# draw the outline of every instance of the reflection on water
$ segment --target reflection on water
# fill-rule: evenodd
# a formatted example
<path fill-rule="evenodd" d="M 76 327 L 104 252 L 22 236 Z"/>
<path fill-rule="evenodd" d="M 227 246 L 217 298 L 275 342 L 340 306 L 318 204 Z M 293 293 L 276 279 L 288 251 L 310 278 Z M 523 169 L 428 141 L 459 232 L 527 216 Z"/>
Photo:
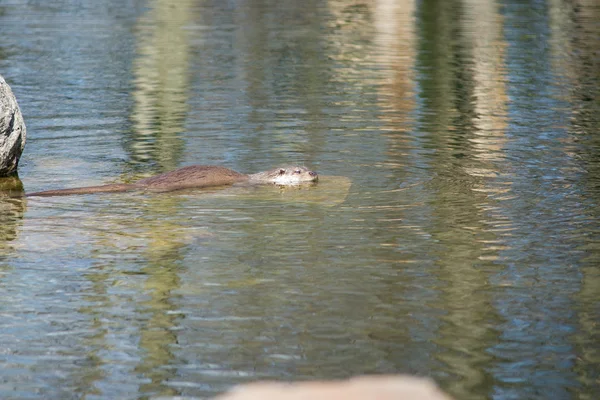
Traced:
<path fill-rule="evenodd" d="M 180 136 L 184 129 L 189 87 L 189 69 L 190 47 L 187 28 L 194 14 L 191 1 L 179 1 L 176 5 L 169 1 L 157 0 L 149 3 L 150 8 L 141 18 L 137 26 L 138 56 L 134 62 L 135 87 L 133 93 L 135 104 L 131 117 L 134 122 L 129 146 L 132 161 L 139 163 L 146 168 L 153 163 L 157 165 L 159 173 L 178 168 L 184 144 Z M 139 389 L 141 393 L 152 393 L 156 395 L 177 395 L 177 391 L 165 384 L 176 377 L 176 369 L 167 367 L 176 360 L 169 347 L 177 343 L 177 336 L 173 329 L 178 324 L 177 307 L 172 298 L 172 292 L 179 288 L 181 263 L 186 245 L 185 236 L 169 233 L 178 232 L 179 225 L 177 221 L 162 220 L 141 224 L 146 248 L 141 254 L 145 262 L 138 272 L 147 276 L 141 289 L 148 297 L 137 304 L 136 313 L 147 314 L 147 319 L 139 331 L 139 348 L 145 353 L 132 371 L 145 378 Z M 165 210 L 182 208 L 177 198 L 155 197 L 147 200 L 143 212 L 146 217 L 159 217 Z"/>
<path fill-rule="evenodd" d="M 598 202 L 600 193 L 598 24 L 600 9 L 594 2 L 521 2 L 447 1 L 211 2 L 156 0 L 113 7 L 106 0 L 72 6 L 42 6 L 18 0 L 0 6 L 0 70 L 17 96 L 31 132 L 19 173 L 27 191 L 129 181 L 189 164 L 220 164 L 248 174 L 284 163 L 304 163 L 320 173 L 319 184 L 288 188 L 263 186 L 162 193 L 130 193 L 22 199 L 23 183 L 14 177 L 0 182 L 0 297 L 3 301 L 1 398 L 204 398 L 241 382 L 263 379 L 339 378 L 364 373 L 410 373 L 432 377 L 457 398 L 594 398 L 598 390 L 598 329 L 600 252 Z"/>
<path fill-rule="evenodd" d="M 19 178 L 15 176 L 9 177 L 0 177 L 0 261 L 4 257 L 6 249 L 11 249 L 11 244 L 18 236 L 18 230 L 21 224 L 25 210 L 25 203 L 22 197 L 23 189 L 23 185 Z"/>
<path fill-rule="evenodd" d="M 134 81 L 133 97 L 135 104 L 131 117 L 133 121 L 133 128 L 130 139 L 127 145 L 132 161 L 144 164 L 158 163 L 158 173 L 178 168 L 177 160 L 181 155 L 183 144 L 180 134 L 184 131 L 185 116 L 187 112 L 187 105 L 189 86 L 189 69 L 190 47 L 187 28 L 193 16 L 192 1 L 179 1 L 176 6 L 169 1 L 156 0 L 149 3 L 150 9 L 142 15 L 136 27 L 137 49 L 137 57 L 133 63 Z"/>

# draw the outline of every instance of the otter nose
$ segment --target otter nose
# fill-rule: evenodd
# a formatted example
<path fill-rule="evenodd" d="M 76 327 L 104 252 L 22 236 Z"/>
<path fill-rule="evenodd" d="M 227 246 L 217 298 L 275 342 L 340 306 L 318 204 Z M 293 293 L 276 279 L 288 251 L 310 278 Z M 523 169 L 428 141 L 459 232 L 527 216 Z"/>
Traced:
<path fill-rule="evenodd" d="M 310 171 L 307 173 L 311 176 L 317 176 L 317 173 L 313 171 Z"/>

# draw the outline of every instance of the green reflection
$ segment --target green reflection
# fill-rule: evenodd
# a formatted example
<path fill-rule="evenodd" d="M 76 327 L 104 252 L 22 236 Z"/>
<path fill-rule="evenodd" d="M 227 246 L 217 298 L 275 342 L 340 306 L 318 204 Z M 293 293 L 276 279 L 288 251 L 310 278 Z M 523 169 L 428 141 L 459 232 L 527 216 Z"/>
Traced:
<path fill-rule="evenodd" d="M 8 177 L 0 177 L 0 256 L 1 258 L 10 247 L 9 243 L 15 240 L 18 236 L 19 227 L 21 226 L 24 213 L 26 209 L 26 203 L 21 196 L 24 194 L 22 181 L 15 175 Z"/>
<path fill-rule="evenodd" d="M 184 129 L 189 92 L 189 69 L 190 47 L 187 27 L 194 18 L 194 1 L 188 0 L 174 2 L 166 0 L 157 0 L 149 3 L 149 11 L 141 17 L 137 26 L 138 56 L 134 62 L 135 86 L 134 92 L 135 106 L 131 117 L 134 122 L 134 135 L 129 145 L 131 160 L 146 165 L 155 164 L 159 172 L 172 170 L 180 166 L 184 143 L 179 136 Z M 177 395 L 177 391 L 165 384 L 176 373 L 176 369 L 166 367 L 175 359 L 168 347 L 177 343 L 175 326 L 177 317 L 169 312 L 175 310 L 171 292 L 179 286 L 178 268 L 184 253 L 185 245 L 182 237 L 176 234 L 179 228 L 178 221 L 159 220 L 155 223 L 148 221 L 143 227 L 147 250 L 144 255 L 146 262 L 142 270 L 146 277 L 143 290 L 150 298 L 138 306 L 140 315 L 149 313 L 144 325 L 140 326 L 140 348 L 145 352 L 141 362 L 135 369 L 151 381 L 141 386 L 141 393 L 156 395 Z M 178 199 L 162 197 L 149 200 L 144 207 L 144 214 L 148 217 L 153 215 L 157 217 L 167 209 L 176 210 L 181 207 Z"/>
<path fill-rule="evenodd" d="M 157 172 L 172 170 L 180 166 L 183 147 L 183 142 L 180 135 L 184 129 L 184 123 L 188 110 L 187 104 L 189 96 L 189 69 L 190 47 L 187 27 L 194 17 L 194 2 L 190 0 L 174 2 L 167 0 L 158 0 L 148 3 L 149 10 L 139 19 L 136 30 L 137 46 L 137 56 L 133 62 L 134 82 L 133 96 L 135 103 L 131 118 L 133 122 L 133 133 L 127 144 L 127 149 L 133 163 L 139 164 L 139 168 L 150 165 Z"/>
<path fill-rule="evenodd" d="M 452 394 L 464 399 L 475 393 L 486 392 L 494 383 L 494 377 L 480 366 L 489 364 L 494 360 L 487 350 L 497 341 L 497 331 L 488 327 L 500 324 L 502 320 L 493 304 L 493 291 L 489 286 L 489 279 L 501 267 L 499 251 L 507 246 L 500 236 L 490 231 L 489 227 L 506 223 L 493 196 L 509 190 L 511 182 L 495 178 L 503 175 L 502 164 L 495 162 L 504 159 L 503 148 L 507 108 L 503 24 L 498 5 L 493 2 L 453 2 L 425 1 L 421 7 L 422 33 L 420 68 L 426 72 L 420 82 L 424 104 L 422 125 L 428 134 L 427 143 L 437 151 L 430 157 L 431 168 L 444 178 L 432 180 L 432 196 L 428 201 L 431 211 L 429 226 L 425 227 L 436 244 L 430 250 L 439 269 L 437 276 L 440 294 L 436 302 L 447 311 L 435 341 L 445 350 L 436 355 L 459 380 L 449 379 L 446 384 Z"/>

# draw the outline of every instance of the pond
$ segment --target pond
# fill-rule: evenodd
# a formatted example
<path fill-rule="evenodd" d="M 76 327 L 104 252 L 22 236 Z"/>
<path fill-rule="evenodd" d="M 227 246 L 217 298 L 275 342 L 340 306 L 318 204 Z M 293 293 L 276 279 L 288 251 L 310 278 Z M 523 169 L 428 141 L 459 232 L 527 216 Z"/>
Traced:
<path fill-rule="evenodd" d="M 10 0 L 0 3 L 0 71 L 16 95 L 27 125 L 27 144 L 19 166 L 19 181 L 0 182 L 0 398 L 7 399 L 209 398 L 237 384 L 265 379 L 286 380 L 333 379 L 363 374 L 405 373 L 430 377 L 458 399 L 595 399 L 600 390 L 600 77 L 600 8 L 595 1 L 379 1 L 350 0 L 312 1 L 103 0 L 50 2 Z M 247 174 L 290 163 L 309 166 L 323 177 L 315 187 L 285 189 L 273 186 L 160 193 L 120 193 L 40 198 L 16 197 L 5 188 L 22 183 L 25 192 L 133 181 L 190 164 L 221 165 Z"/>

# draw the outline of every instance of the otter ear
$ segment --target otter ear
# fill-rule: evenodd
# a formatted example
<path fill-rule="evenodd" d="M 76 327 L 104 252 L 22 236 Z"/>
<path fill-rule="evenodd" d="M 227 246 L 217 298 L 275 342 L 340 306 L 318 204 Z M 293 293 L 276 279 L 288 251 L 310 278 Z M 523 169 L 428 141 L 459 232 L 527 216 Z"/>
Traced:
<path fill-rule="evenodd" d="M 286 172 L 285 169 L 280 169 L 279 172 L 280 175 L 286 174 L 284 173 Z"/>

